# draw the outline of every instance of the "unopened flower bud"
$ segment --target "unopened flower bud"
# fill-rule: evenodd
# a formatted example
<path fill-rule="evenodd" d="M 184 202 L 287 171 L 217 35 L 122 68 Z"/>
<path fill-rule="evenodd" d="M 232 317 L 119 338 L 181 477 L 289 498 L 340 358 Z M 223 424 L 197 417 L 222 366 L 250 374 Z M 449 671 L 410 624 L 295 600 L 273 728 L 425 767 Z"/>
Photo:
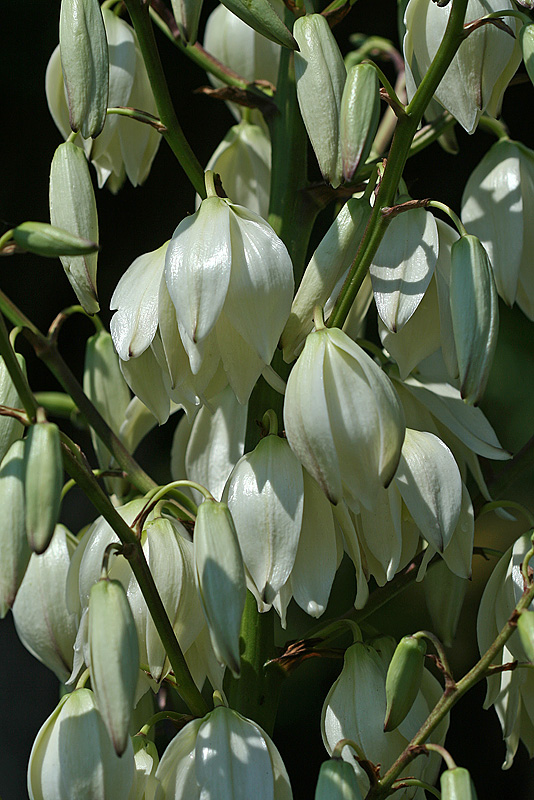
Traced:
<path fill-rule="evenodd" d="M 338 758 L 334 758 L 324 762 L 321 766 L 315 793 L 315 800 L 361 800 L 362 796 L 353 767 L 348 763 Z"/>
<path fill-rule="evenodd" d="M 295 54 L 295 71 L 298 101 L 304 123 L 323 176 L 335 188 L 339 186 L 343 177 L 341 153 L 339 137 L 339 122 L 342 96 L 346 78 L 346 69 L 338 46 L 325 17 L 319 14 L 309 14 L 297 19 L 294 26 L 294 34 L 301 52 Z"/>
<path fill-rule="evenodd" d="M 119 756 L 123 754 L 129 742 L 129 726 L 134 703 L 139 670 L 139 647 L 134 618 L 124 588 L 118 580 L 102 579 L 91 587 L 89 603 L 88 636 L 91 680 L 97 704 L 116 752 Z"/>
<path fill-rule="evenodd" d="M 452 571 L 444 560 L 439 560 L 425 577 L 423 584 L 427 609 L 432 620 L 433 630 L 445 646 L 449 647 L 453 644 L 465 596 L 469 582 L 468 578 L 458 576 Z"/>
<path fill-rule="evenodd" d="M 387 703 L 384 727 L 384 732 L 394 731 L 405 718 L 412 706 L 420 689 L 426 651 L 426 643 L 423 639 L 405 635 L 399 642 L 389 665 L 386 678 L 386 699 Z"/>
<path fill-rule="evenodd" d="M 0 507 L 3 515 L 0 530 L 0 618 L 4 617 L 12 606 L 30 560 L 31 552 L 26 534 L 24 502 L 24 442 L 20 439 L 12 444 L 2 462 L 0 469 Z"/>
<path fill-rule="evenodd" d="M 293 50 L 298 49 L 294 37 L 275 11 L 269 0 L 224 0 L 223 5 L 258 33 L 278 44 Z"/>
<path fill-rule="evenodd" d="M 79 237 L 47 223 L 29 221 L 20 224 L 13 231 L 13 238 L 18 245 L 26 251 L 46 257 L 85 255 L 96 252 L 99 248 L 98 244 Z"/>
<path fill-rule="evenodd" d="M 473 784 L 469 773 L 467 769 L 460 767 L 445 770 L 441 775 L 440 780 L 441 796 L 442 800 L 477 800 L 476 790 Z"/>
<path fill-rule="evenodd" d="M 298 353 L 305 338 L 313 330 L 313 313 L 315 306 L 323 307 L 339 282 L 347 272 L 353 262 L 365 230 L 370 212 L 369 203 L 363 198 L 352 198 L 348 200 L 341 209 L 314 252 L 307 266 L 291 307 L 291 312 L 281 336 L 281 342 L 284 352 L 284 359 L 289 362 Z"/>
<path fill-rule="evenodd" d="M 13 442 L 21 438 L 24 430 L 23 424 L 13 417 L 5 415 L 0 415 L 0 463 Z M 16 388 L 12 380 L 9 372 L 2 357 L 0 357 L 0 404 L 13 408 L 21 408 L 22 404 Z M 25 375 L 26 373 L 25 359 L 22 355 L 16 354 L 18 362 Z"/>
<path fill-rule="evenodd" d="M 450 299 L 453 329 L 460 377 L 460 388 L 463 399 L 470 404 L 478 404 L 484 393 L 497 343 L 499 313 L 497 294 L 489 260 L 486 252 L 478 237 L 467 235 L 462 237 L 453 244 L 451 254 L 451 268 Z"/>
<path fill-rule="evenodd" d="M 517 627 L 522 644 L 525 651 L 530 662 L 534 662 L 534 611 L 523 611 L 520 615 L 517 623 Z"/>
<path fill-rule="evenodd" d="M 377 129 L 380 116 L 380 101 L 378 76 L 376 70 L 371 64 L 361 63 L 353 66 L 348 73 L 342 97 L 340 113 L 340 145 L 342 161 L 343 176 L 345 181 L 351 181 L 360 165 L 364 164 L 370 152 L 373 140 Z"/>
<path fill-rule="evenodd" d="M 520 31 L 519 39 L 521 46 L 523 60 L 528 74 L 532 83 L 534 84 L 534 23 L 527 25 L 523 25 Z M 528 7 L 533 7 L 533 4 Z"/>
<path fill-rule="evenodd" d="M 94 242 L 98 242 L 98 221 L 95 197 L 86 158 L 83 150 L 70 142 L 65 142 L 56 149 L 51 165 L 49 198 L 51 223 L 56 227 L 63 229 L 76 236 Z M 87 313 L 92 314 L 99 310 L 96 287 L 97 253 L 93 252 L 87 255 L 65 255 L 60 257 L 65 272 L 79 301 Z"/>
<path fill-rule="evenodd" d="M 56 424 L 48 422 L 40 422 L 30 427 L 25 443 L 24 451 L 25 471 L 24 477 L 25 489 L 25 516 L 28 541 L 32 550 L 37 553 L 42 553 L 47 549 L 58 521 L 63 483 L 63 469 L 59 429 Z"/>
<path fill-rule="evenodd" d="M 60 12 L 60 44 L 61 62 L 69 109 L 70 124 L 73 131 L 80 131 L 84 138 L 99 136 L 106 120 L 109 82 L 109 70 L 108 45 L 99 0 L 62 0 Z"/>
<path fill-rule="evenodd" d="M 234 675 L 238 677 L 240 669 L 239 633 L 246 595 L 246 587 L 244 566 L 238 539 L 230 512 L 226 504 L 207 499 L 199 506 L 194 531 L 194 553 L 197 583 L 205 616 L 209 627 L 212 644 L 219 661 L 229 667 Z"/>

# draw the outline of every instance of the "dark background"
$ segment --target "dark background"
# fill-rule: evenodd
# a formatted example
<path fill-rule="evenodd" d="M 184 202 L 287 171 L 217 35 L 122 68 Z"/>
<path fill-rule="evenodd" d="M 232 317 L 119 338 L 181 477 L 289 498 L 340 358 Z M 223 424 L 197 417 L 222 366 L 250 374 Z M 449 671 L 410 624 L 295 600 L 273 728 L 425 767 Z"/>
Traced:
<path fill-rule="evenodd" d="M 58 38 L 59 0 L 2 0 L 1 16 L 2 124 L 0 128 L 0 232 L 25 220 L 48 220 L 48 176 L 51 157 L 61 138 L 47 110 L 44 89 L 45 67 Z M 167 146 L 163 142 L 145 186 L 135 190 L 127 183 L 115 198 L 105 189 L 97 193 L 102 248 L 98 278 L 103 320 L 109 323 L 108 301 L 120 275 L 138 255 L 160 246 L 193 206 L 193 193 Z M 0 625 L 0 721 L 3 734 L 0 750 L 0 794 L 3 800 L 26 798 L 26 764 L 35 733 L 56 704 L 58 687 L 54 675 L 30 656 L 16 638 L 10 614 Z M 533 432 L 534 355 L 532 325 L 519 311 L 502 308 L 500 342 L 484 406 L 504 445 L 516 452 Z M 318 767 L 326 755 L 320 740 L 318 721 L 323 700 L 341 666 L 340 661 L 308 660 L 287 683 L 276 738 L 293 782 L 295 800 L 312 798 Z M 479 685 L 452 713 L 450 747 L 458 763 L 470 767 L 480 798 L 534 797 L 533 769 L 521 744 L 511 772 L 500 772 L 504 749 L 495 713 L 481 711 L 484 687 Z M 182 126 L 201 162 L 205 163 L 234 120 L 225 108 L 204 96 L 191 96 L 191 90 L 207 83 L 205 75 L 158 35 L 167 76 Z M 2 288 L 41 329 L 46 329 L 58 311 L 76 301 L 58 261 L 18 256 L 0 261 Z M 404 174 L 412 197 L 433 196 L 459 210 L 461 193 L 469 174 L 494 140 L 482 132 L 470 137 L 458 130 L 461 154 L 451 157 L 436 146 L 410 161 Z M 397 41 L 395 0 L 360 0 L 338 29 L 342 43 L 353 32 L 378 33 Z M 413 588 L 371 621 L 384 631 L 398 636 L 429 625 L 419 587 Z M 474 622 L 480 591 L 492 565 L 477 560 L 462 622 L 463 633 L 454 651 L 453 662 L 459 676 L 477 659 Z M 532 104 L 534 95 L 530 84 L 512 86 L 507 93 L 503 114 L 513 135 L 534 148 Z M 167 456 L 171 438 L 172 423 L 152 435 L 138 457 L 158 481 L 168 476 Z M 79 375 L 87 336 L 92 333 L 92 324 L 78 317 L 66 324 L 60 338 L 62 352 Z M 487 519 L 476 529 L 479 542 L 504 549 L 524 528 Z M 95 516 L 81 494 L 73 491 L 64 510 L 66 523 L 75 531 Z M 48 374 L 21 343 L 28 360 L 29 380 L 35 389 L 57 388 Z M 527 475 L 514 489 L 514 498 L 532 503 L 533 475 Z M 300 635 L 310 624 L 294 612 L 286 638 Z M 347 590 L 336 589 L 340 611 L 347 608 Z M 83 447 L 90 451 L 89 439 L 78 436 Z M 413 620 L 414 609 L 420 609 L 418 621 Z"/>

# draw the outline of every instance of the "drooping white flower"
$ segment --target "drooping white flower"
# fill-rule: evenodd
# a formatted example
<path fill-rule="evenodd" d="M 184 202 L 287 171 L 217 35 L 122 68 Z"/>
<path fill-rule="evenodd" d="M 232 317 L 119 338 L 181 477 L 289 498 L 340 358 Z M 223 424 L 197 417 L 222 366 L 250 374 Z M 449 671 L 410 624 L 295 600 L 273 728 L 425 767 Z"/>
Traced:
<path fill-rule="evenodd" d="M 30 800 L 83 800 L 128 800 L 134 774 L 134 761 L 131 740 L 120 759 L 116 754 L 98 710 L 93 692 L 83 687 L 63 697 L 56 708 L 40 728 L 31 751 L 28 767 L 28 791 Z"/>
<path fill-rule="evenodd" d="M 76 540 L 63 525 L 57 525 L 48 549 L 41 555 L 33 554 L 13 606 L 13 617 L 18 636 L 28 651 L 54 672 L 60 681 L 65 682 L 71 673 L 73 662 L 73 648 L 77 631 L 77 619 L 75 614 L 69 612 L 66 605 L 65 588 L 67 574 L 71 558 L 76 548 Z"/>
<path fill-rule="evenodd" d="M 390 767 L 416 733 L 441 695 L 443 690 L 428 670 L 424 669 L 420 690 L 410 711 L 396 730 L 387 733 L 383 730 L 386 711 L 386 695 L 385 686 L 387 669 L 395 648 L 395 642 L 389 637 L 381 637 L 371 643 L 357 642 L 346 650 L 343 671 L 330 690 L 323 706 L 321 726 L 324 743 L 330 755 L 338 742 L 344 738 L 352 739 L 361 749 L 367 758 L 375 764 L 380 764 L 382 775 Z M 417 759 L 410 764 L 410 774 L 432 784 L 439 770 L 440 760 L 433 752 L 429 758 Z M 354 766 L 363 797 L 369 789 L 369 779 L 357 762 L 349 746 L 345 746 L 341 756 Z M 445 717 L 431 735 L 431 741 L 440 744 L 444 741 L 448 726 L 448 717 Z M 398 796 L 406 799 L 414 796 L 417 787 L 408 787 Z"/>
<path fill-rule="evenodd" d="M 332 503 L 337 504 L 343 497 L 357 509 L 360 502 L 369 509 L 375 506 L 377 489 L 390 484 L 398 465 L 405 429 L 404 417 L 400 403 L 389 379 L 371 358 L 341 330 L 323 328 L 309 335 L 302 353 L 289 377 L 284 406 L 284 420 L 288 441 L 304 466 L 321 487 Z"/>
<path fill-rule="evenodd" d="M 147 177 L 162 136 L 150 125 L 112 114 L 107 116 L 103 131 L 95 140 L 78 137 L 87 155 L 95 167 L 100 188 L 105 184 L 114 192 L 118 191 L 127 176 L 134 186 L 143 183 Z M 131 26 L 105 7 L 102 11 L 109 48 L 109 88 L 108 107 L 130 106 L 157 116 L 157 109 L 135 33 Z M 58 46 L 50 58 L 46 74 L 46 92 L 49 108 L 55 123 L 65 138 L 70 134 L 70 127 Z"/>
<path fill-rule="evenodd" d="M 186 725 L 172 740 L 163 754 L 156 772 L 167 800 L 269 800 L 292 800 L 292 794 L 288 776 L 279 753 L 271 739 L 258 724 L 223 706 L 218 706 L 203 718 L 194 720 Z"/>
<path fill-rule="evenodd" d="M 521 59 L 519 43 L 507 33 L 490 25 L 483 25 L 464 40 L 433 96 L 458 120 L 468 133 L 473 133 L 484 110 L 495 117 L 499 112 L 503 94 Z M 410 0 L 405 13 L 406 34 L 404 40 L 404 50 L 408 99 L 410 100 L 428 69 L 441 43 L 451 10 L 451 4 L 441 7 L 430 0 Z M 513 9 L 513 3 L 509 0 L 469 0 L 465 19 L 467 23 L 482 17 L 492 11 Z M 506 20 L 516 33 L 520 23 L 511 16 Z"/>
<path fill-rule="evenodd" d="M 246 402 L 258 377 L 271 360 L 290 309 L 294 286 L 291 260 L 285 246 L 272 229 L 261 217 L 246 209 L 210 193 L 197 212 L 180 223 L 169 244 L 166 255 L 165 276 L 169 294 L 175 307 L 181 339 L 189 357 L 192 372 L 196 374 L 204 362 L 210 347 L 218 354 L 229 382 L 241 403 Z"/>
<path fill-rule="evenodd" d="M 370 266 L 370 271 L 375 299 L 379 315 L 388 329 L 394 333 L 401 330 L 415 312 L 423 297 L 433 276 L 438 256 L 438 232 L 435 217 L 424 209 L 414 209 L 397 215 L 390 223 Z M 398 201 L 402 203 L 410 198 L 404 197 Z"/>
<path fill-rule="evenodd" d="M 268 215 L 271 173 L 271 141 L 262 127 L 243 120 L 237 125 L 233 125 L 209 159 L 206 169 L 219 174 L 226 194 L 234 203 L 244 206 L 265 219 Z"/>
<path fill-rule="evenodd" d="M 520 669 L 493 674 L 489 677 L 484 707 L 494 706 L 499 718 L 506 747 L 506 753 L 502 769 L 511 768 L 520 740 L 526 747 L 531 758 L 534 753 L 534 676 L 531 669 Z M 480 653 L 484 654 L 508 619 L 524 591 L 524 584 L 521 568 L 524 559 L 531 546 L 531 538 L 529 532 L 520 537 L 506 552 L 495 567 L 486 585 L 479 608 L 477 623 L 477 636 Z M 493 664 L 500 665 L 515 660 L 528 661 L 519 634 L 516 630 L 495 658 Z"/>
<path fill-rule="evenodd" d="M 462 219 L 469 232 L 477 236 L 488 253 L 498 293 L 510 307 L 516 302 L 529 319 L 534 319 L 534 281 L 532 277 L 531 256 L 534 241 L 531 220 L 534 213 L 534 152 L 520 143 L 502 138 L 492 146 L 472 173 L 466 185 L 462 199 Z"/>

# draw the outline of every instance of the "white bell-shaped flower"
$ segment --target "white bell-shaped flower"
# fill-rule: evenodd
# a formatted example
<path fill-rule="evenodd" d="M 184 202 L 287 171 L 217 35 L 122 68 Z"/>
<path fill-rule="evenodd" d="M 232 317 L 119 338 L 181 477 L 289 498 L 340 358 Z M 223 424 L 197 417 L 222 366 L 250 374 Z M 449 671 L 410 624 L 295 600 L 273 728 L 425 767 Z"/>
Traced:
<path fill-rule="evenodd" d="M 454 229 L 440 220 L 436 219 L 439 247 L 439 251 L 434 273 L 421 301 L 413 314 L 401 329 L 393 334 L 379 316 L 378 321 L 380 339 L 384 347 L 396 361 L 399 367 L 400 374 L 403 379 L 422 361 L 440 348 L 451 378 L 457 378 L 458 372 L 451 317 L 449 290 L 450 281 L 451 249 L 453 242 L 458 239 L 458 235 Z"/>
<path fill-rule="evenodd" d="M 356 507 L 361 503 L 370 509 L 375 505 L 377 488 L 389 485 L 398 466 L 405 429 L 404 417 L 400 403 L 388 377 L 364 351 L 340 330 L 322 328 L 309 335 L 302 353 L 289 377 L 284 406 L 284 420 L 288 441 L 303 465 L 319 484 L 332 503 L 337 504 L 343 498 Z"/>
<path fill-rule="evenodd" d="M 268 215 L 271 173 L 271 143 L 269 137 L 262 127 L 244 120 L 232 127 L 209 159 L 206 169 L 219 174 L 226 194 L 235 203 L 244 207 L 266 219 Z"/>
<path fill-rule="evenodd" d="M 438 256 L 439 242 L 436 220 L 432 214 L 423 209 L 414 209 L 397 215 L 390 223 L 370 266 L 370 271 L 377 310 L 386 327 L 394 333 L 401 330 L 414 313 L 424 296 L 434 272 Z M 405 202 L 409 197 L 400 197 L 399 202 Z"/>
<path fill-rule="evenodd" d="M 156 772 L 167 800 L 273 800 L 292 800 L 292 794 L 288 776 L 278 750 L 270 738 L 258 724 L 223 706 L 218 706 L 203 718 L 194 720 L 186 725 L 172 740 L 163 754 Z"/>
<path fill-rule="evenodd" d="M 30 800 L 108 800 L 128 800 L 134 777 L 134 761 L 132 745 L 130 739 L 126 750 L 120 759 L 116 754 L 96 705 L 95 696 L 89 689 L 81 688 L 63 697 L 56 708 L 44 723 L 38 733 L 31 751 L 28 767 L 28 791 Z"/>
<path fill-rule="evenodd" d="M 100 188 L 105 184 L 114 192 L 118 191 L 127 176 L 134 186 L 143 183 L 147 177 L 162 136 L 150 125 L 112 114 L 107 116 L 102 133 L 95 140 L 78 138 L 96 170 Z M 109 50 L 109 71 L 110 75 L 108 107 L 132 107 L 157 116 L 155 101 L 134 30 L 110 9 L 104 7 L 102 11 Z M 46 74 L 46 95 L 51 114 L 59 130 L 65 138 L 71 133 L 58 46 L 50 58 Z"/>
<path fill-rule="evenodd" d="M 519 43 L 508 34 L 492 25 L 484 25 L 468 36 L 463 42 L 435 92 L 435 97 L 458 121 L 468 133 L 473 133 L 482 113 L 486 111 L 494 116 L 499 112 L 503 93 L 520 63 L 521 55 Z M 440 6 L 431 0 L 410 0 L 406 8 L 405 17 L 406 34 L 404 40 L 407 92 L 410 101 L 428 69 L 442 41 L 451 10 L 451 5 Z M 490 12 L 513 9 L 512 0 L 469 0 L 465 20 L 466 24 L 485 16 Z M 507 22 L 516 33 L 520 24 L 514 17 L 508 17 Z"/>
<path fill-rule="evenodd" d="M 73 647 L 77 632 L 77 617 L 66 608 L 66 579 L 71 559 L 77 544 L 76 540 L 63 525 L 57 525 L 48 549 L 42 555 L 32 554 L 29 564 L 12 609 L 14 621 L 18 636 L 29 652 L 54 672 L 60 681 L 65 682 L 71 673 L 73 662 Z"/>
<path fill-rule="evenodd" d="M 380 765 L 382 775 L 387 770 L 406 747 L 427 717 L 442 693 L 440 685 L 427 669 L 423 671 L 420 690 L 412 707 L 403 721 L 394 731 L 384 734 L 384 722 L 386 711 L 386 695 L 385 686 L 387 669 L 395 648 L 395 642 L 388 637 L 382 637 L 371 644 L 357 642 L 346 650 L 343 670 L 328 694 L 323 707 L 321 728 L 325 745 L 330 755 L 340 739 L 348 738 L 353 740 L 372 763 Z M 440 758 L 431 753 L 429 758 L 419 758 L 410 763 L 410 774 L 432 784 L 438 775 Z M 354 766 L 362 794 L 364 797 L 369 789 L 369 780 L 364 770 L 359 766 L 350 747 L 345 746 L 341 756 Z M 448 728 L 448 717 L 445 717 L 431 735 L 431 741 L 442 745 Z M 407 799 L 413 797 L 418 787 L 408 787 L 398 796 Z"/>
<path fill-rule="evenodd" d="M 243 207 L 216 196 L 211 173 L 207 173 L 208 196 L 195 214 L 184 219 L 177 228 L 169 244 L 166 255 L 165 274 L 168 290 L 176 311 L 181 338 L 188 355 L 193 373 L 199 370 L 205 359 L 205 351 L 212 347 L 217 350 L 230 384 L 241 402 L 246 402 L 258 377 L 271 360 L 290 310 L 294 286 L 292 264 L 285 245 L 262 218 Z"/>
<path fill-rule="evenodd" d="M 19 421 L 12 417 L 6 416 L 0 416 L 0 463 L 14 441 L 22 437 L 24 430 L 24 426 Z M 4 359 L 0 357 L 0 404 L 14 408 L 22 408 L 22 403 L 5 363 Z M 21 355 L 17 354 L 17 361 L 26 375 L 25 360 Z"/>
<path fill-rule="evenodd" d="M 494 705 L 500 722 L 506 747 L 506 755 L 502 768 L 511 768 L 520 740 L 525 744 L 531 758 L 534 752 L 534 675 L 531 669 L 518 669 L 494 674 L 488 678 L 487 692 L 484 707 L 488 708 Z M 481 655 L 487 650 L 511 615 L 524 590 L 524 584 L 521 568 L 524 559 L 531 546 L 531 538 L 529 532 L 519 538 L 506 552 L 495 567 L 486 585 L 478 611 L 477 628 L 478 645 Z M 498 666 L 514 660 L 528 661 L 519 634 L 516 630 L 492 662 Z M 529 570 L 534 565 L 531 559 Z"/>
<path fill-rule="evenodd" d="M 26 533 L 24 492 L 24 440 L 17 440 L 11 445 L 2 462 L 0 469 L 0 505 L 4 510 L 3 523 L 0 529 L 0 544 L 2 555 L 0 562 L 0 618 L 4 618 L 13 604 L 29 563 L 31 552 Z"/>
<path fill-rule="evenodd" d="M 212 12 L 207 20 L 203 43 L 206 50 L 224 64 L 246 80 L 251 82 L 264 80 L 276 86 L 281 46 L 257 32 L 221 3 Z M 253 109 L 250 115 L 250 121 L 266 129 L 263 116 L 259 110 Z M 239 121 L 243 115 L 242 106 L 234 103 L 227 103 L 235 118 Z M 279 15 L 283 18 L 284 6 L 280 0 L 271 3 Z M 210 82 L 217 87 L 225 85 L 209 73 Z"/>
<path fill-rule="evenodd" d="M 488 253 L 498 293 L 510 307 L 516 302 L 530 319 L 534 319 L 534 281 L 532 277 L 531 260 L 534 237 L 531 222 L 534 211 L 534 152 L 520 143 L 502 138 L 492 146 L 472 173 L 466 185 L 462 200 L 462 220 L 469 232 L 477 236 Z"/>

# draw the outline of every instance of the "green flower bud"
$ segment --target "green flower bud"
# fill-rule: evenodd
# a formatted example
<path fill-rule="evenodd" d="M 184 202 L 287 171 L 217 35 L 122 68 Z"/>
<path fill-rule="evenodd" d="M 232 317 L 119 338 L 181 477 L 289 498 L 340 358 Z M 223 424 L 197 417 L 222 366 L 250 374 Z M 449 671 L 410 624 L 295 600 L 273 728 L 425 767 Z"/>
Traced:
<path fill-rule="evenodd" d="M 25 469 L 24 477 L 25 489 L 25 516 L 28 541 L 32 550 L 37 553 L 42 553 L 47 549 L 58 521 L 63 483 L 63 470 L 59 428 L 53 423 L 46 422 L 34 424 L 30 428 L 25 443 L 24 455 Z"/>
<path fill-rule="evenodd" d="M 386 699 L 387 703 L 384 727 L 385 732 L 393 731 L 400 725 L 410 710 L 420 689 L 423 672 L 426 649 L 425 640 L 411 636 L 404 636 L 399 643 L 389 665 L 386 678 Z"/>
<path fill-rule="evenodd" d="M 454 339 L 456 348 L 460 378 L 460 388 L 463 399 L 469 404 L 477 405 L 484 393 L 497 343 L 498 325 L 498 300 L 490 263 L 486 251 L 478 238 L 472 235 L 461 236 L 452 246 L 451 261 L 450 300 Z"/>
<path fill-rule="evenodd" d="M 447 647 L 451 646 L 454 640 L 469 580 L 453 573 L 445 561 L 441 560 L 434 565 L 424 580 L 425 599 L 427 607 L 431 617 L 434 631 L 440 639 Z"/>
<path fill-rule="evenodd" d="M 322 763 L 319 775 L 315 795 L 315 800 L 361 800 L 362 796 L 353 767 L 348 763 L 340 759 L 331 759 Z"/>
<path fill-rule="evenodd" d="M 223 5 L 256 31 L 272 41 L 293 50 L 297 50 L 297 43 L 268 0 L 224 0 Z"/>
<path fill-rule="evenodd" d="M 189 44 L 194 44 L 197 38 L 200 16 L 203 4 L 203 0 L 171 0 L 174 16 L 179 29 L 181 38 Z"/>
<path fill-rule="evenodd" d="M 118 580 L 103 579 L 92 585 L 89 602 L 88 634 L 91 680 L 98 708 L 102 716 L 117 755 L 124 753 L 129 742 L 129 724 L 135 701 L 135 695 L 139 670 L 139 646 L 134 618 L 123 586 Z"/>
<path fill-rule="evenodd" d="M 74 235 L 94 242 L 98 242 L 98 221 L 95 197 L 86 158 L 82 149 L 70 142 L 65 142 L 57 148 L 51 164 L 49 197 L 51 222 L 53 226 L 64 229 Z M 60 257 L 65 272 L 79 301 L 87 313 L 92 314 L 99 310 L 96 286 L 96 275 L 98 254 L 94 252 L 87 255 L 64 255 Z"/>
<path fill-rule="evenodd" d="M 0 549 L 1 553 L 0 564 L 0 618 L 4 617 L 13 604 L 19 587 L 25 574 L 30 559 L 31 553 L 26 534 L 24 503 L 24 442 L 20 440 L 13 443 L 4 458 L 0 470 L 0 508 L 2 508 L 2 524 L 0 528 Z"/>
<path fill-rule="evenodd" d="M 378 75 L 374 67 L 370 64 L 357 64 L 349 70 L 342 96 L 340 118 L 340 142 L 343 176 L 346 181 L 351 181 L 359 166 L 365 162 L 369 154 L 378 125 L 380 116 L 380 100 Z"/>
<path fill-rule="evenodd" d="M 521 47 L 524 64 L 531 81 L 534 85 L 534 23 L 528 25 L 524 25 L 520 30 L 519 39 Z"/>
<path fill-rule="evenodd" d="M 342 96 L 346 78 L 346 69 L 337 43 L 324 16 L 317 14 L 310 14 L 297 19 L 294 26 L 294 34 L 301 52 L 295 54 L 295 71 L 298 102 L 305 126 L 324 178 L 335 188 L 339 186 L 342 180 L 342 171 L 341 152 L 339 142 L 339 121 Z"/>
<path fill-rule="evenodd" d="M 69 255 L 84 255 L 96 252 L 99 248 L 98 244 L 79 237 L 59 228 L 46 223 L 28 221 L 20 224 L 13 231 L 13 238 L 20 247 L 29 252 L 46 257 L 55 257 Z"/>
<path fill-rule="evenodd" d="M 14 441 L 21 438 L 24 430 L 24 425 L 13 417 L 0 415 L 0 463 Z M 14 408 L 21 408 L 22 404 L 15 386 L 12 380 L 3 358 L 0 357 L 0 404 Z M 17 359 L 22 370 L 26 374 L 25 360 L 22 355 L 17 354 Z"/>
<path fill-rule="evenodd" d="M 442 800 L 477 800 L 477 795 L 468 770 L 464 768 L 456 767 L 455 768 L 444 771 L 440 777 L 440 784 Z"/>
<path fill-rule="evenodd" d="M 229 667 L 234 675 L 238 677 L 240 670 L 239 633 L 246 595 L 245 574 L 241 552 L 233 521 L 227 505 L 208 499 L 199 506 L 194 531 L 194 554 L 197 583 L 214 650 L 219 661 Z"/>
<path fill-rule="evenodd" d="M 525 651 L 530 662 L 534 662 L 534 611 L 523 611 L 519 617 L 517 624 L 517 627 L 522 644 Z"/>
<path fill-rule="evenodd" d="M 60 44 L 61 62 L 69 109 L 70 124 L 73 131 L 80 131 L 84 138 L 99 136 L 106 120 L 109 82 L 109 68 L 108 47 L 101 9 L 98 0 L 62 0 L 60 14 Z"/>
<path fill-rule="evenodd" d="M 111 335 L 107 331 L 101 330 L 89 338 L 86 345 L 83 384 L 84 391 L 113 431 L 118 435 L 121 426 L 124 421 L 130 400 L 130 393 L 119 366 L 119 359 L 114 347 Z M 96 433 L 91 429 L 92 442 L 100 467 L 105 470 L 117 468 L 117 463 Z M 122 495 L 127 489 L 127 481 L 109 479 L 105 482 L 112 493 Z"/>

